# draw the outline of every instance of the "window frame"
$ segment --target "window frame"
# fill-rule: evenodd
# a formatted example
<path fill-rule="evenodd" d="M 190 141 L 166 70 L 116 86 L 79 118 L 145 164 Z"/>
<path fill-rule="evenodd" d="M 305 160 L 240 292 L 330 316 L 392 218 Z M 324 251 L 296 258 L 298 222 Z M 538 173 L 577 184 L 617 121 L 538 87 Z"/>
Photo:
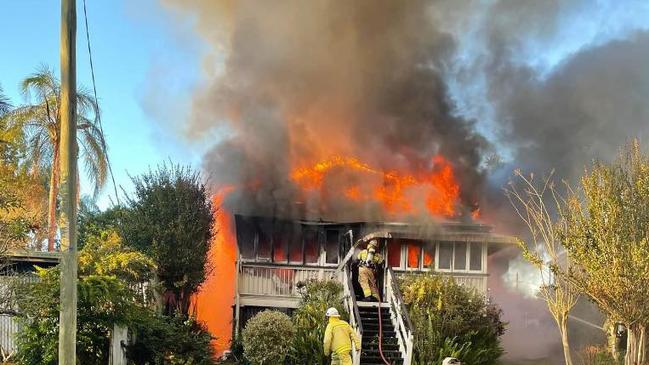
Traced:
<path fill-rule="evenodd" d="M 449 273 L 461 273 L 474 274 L 485 273 L 485 243 L 480 241 L 460 240 L 449 241 L 448 239 L 443 241 L 438 241 L 436 245 L 435 266 L 435 271 Z M 443 269 L 439 268 L 439 260 L 440 244 L 443 242 L 452 243 L 451 265 L 451 269 Z M 465 269 L 459 270 L 455 268 L 456 251 L 456 243 L 466 243 L 465 260 Z M 471 270 L 471 252 L 476 244 L 480 249 L 480 256 L 481 270 Z"/>

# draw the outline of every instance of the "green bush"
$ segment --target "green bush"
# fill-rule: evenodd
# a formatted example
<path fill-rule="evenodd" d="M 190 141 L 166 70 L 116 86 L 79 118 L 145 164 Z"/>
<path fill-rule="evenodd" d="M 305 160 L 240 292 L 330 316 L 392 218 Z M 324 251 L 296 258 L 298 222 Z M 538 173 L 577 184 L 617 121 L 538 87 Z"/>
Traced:
<path fill-rule="evenodd" d="M 134 285 L 151 276 L 153 268 L 153 262 L 145 255 L 122 246 L 120 237 L 113 231 L 107 231 L 88 240 L 87 244 L 79 253 L 78 310 L 77 354 L 78 363 L 86 365 L 102 365 L 107 363 L 110 333 L 115 323 L 129 325 L 146 306 L 142 293 L 134 289 Z M 52 365 L 57 364 L 60 281 L 58 268 L 38 270 L 39 281 L 18 283 L 13 290 L 17 307 L 21 316 L 20 321 L 22 325 L 17 335 L 18 353 L 17 362 L 22 365 Z"/>
<path fill-rule="evenodd" d="M 210 365 L 215 364 L 215 356 L 214 349 L 211 343 L 212 338 L 204 325 L 193 319 L 180 316 L 172 317 L 157 315 L 148 311 L 130 326 L 136 340 L 126 348 L 126 356 L 130 364 L 137 365 Z"/>
<path fill-rule="evenodd" d="M 597 346 L 588 346 L 580 352 L 581 365 L 619 365 L 624 363 L 623 359 L 617 360 L 611 354 L 606 348 Z"/>
<path fill-rule="evenodd" d="M 301 292 L 302 297 L 299 305 L 293 315 L 293 320 L 296 330 L 291 349 L 288 359 L 288 363 L 296 365 L 310 364 L 311 365 L 322 365 L 327 364 L 327 360 L 324 356 L 322 345 L 324 334 L 328 321 L 324 314 L 329 307 L 336 307 L 341 315 L 342 319 L 348 319 L 348 314 L 344 307 L 343 300 L 343 288 L 341 284 L 335 281 L 317 281 L 313 280 L 306 283 Z"/>
<path fill-rule="evenodd" d="M 295 332 L 293 325 L 289 316 L 280 312 L 267 310 L 259 313 L 249 320 L 243 331 L 243 339 L 244 355 L 251 364 L 256 365 L 274 365 L 283 364 L 289 351 L 292 338 Z"/>
<path fill-rule="evenodd" d="M 414 344 L 413 363 L 421 365 L 439 364 L 444 357 L 449 356 L 458 357 L 465 365 L 494 365 L 503 352 L 500 342 L 500 336 L 504 335 L 505 325 L 501 320 L 502 311 L 487 301 L 482 295 L 455 283 L 452 279 L 432 274 L 420 274 L 405 276 L 401 281 L 401 288 L 414 329 Z"/>

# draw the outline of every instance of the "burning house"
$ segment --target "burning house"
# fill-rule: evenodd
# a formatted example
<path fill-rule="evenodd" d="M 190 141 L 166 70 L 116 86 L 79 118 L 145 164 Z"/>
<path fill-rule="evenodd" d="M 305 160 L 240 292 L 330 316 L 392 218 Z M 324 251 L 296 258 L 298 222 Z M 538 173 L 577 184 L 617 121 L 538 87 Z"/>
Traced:
<path fill-rule="evenodd" d="M 355 159 L 336 158 L 307 167 L 296 168 L 288 176 L 295 186 L 293 211 L 269 214 L 261 207 L 246 210 L 246 198 L 255 193 L 255 187 L 228 187 L 215 194 L 217 233 L 212 251 L 213 273 L 196 299 L 197 314 L 217 338 L 217 347 L 222 351 L 229 348 L 230 341 L 253 315 L 265 309 L 272 309 L 291 313 L 299 304 L 301 285 L 311 279 L 340 281 L 345 290 L 345 300 L 355 329 L 366 338 L 373 336 L 374 325 L 361 312 L 373 304 L 359 301 L 358 269 L 354 260 L 346 260 L 364 247 L 362 238 L 371 235 L 379 237 L 381 253 L 385 259 L 379 271 L 379 290 L 384 301 L 379 305 L 391 321 L 386 325 L 398 346 L 391 349 L 391 356 L 408 364 L 412 351 L 412 334 L 405 310 L 398 310 L 403 304 L 395 278 L 406 273 L 433 272 L 453 277 L 455 281 L 488 296 L 489 287 L 489 256 L 514 242 L 511 237 L 495 233 L 490 226 L 479 222 L 479 210 L 471 210 L 460 203 L 460 188 L 451 164 L 439 156 L 434 158 L 428 170 L 411 175 L 376 169 Z M 394 219 L 361 219 L 375 215 Z M 338 219 L 326 219 L 326 212 Z M 366 359 L 374 355 L 365 353 Z"/>

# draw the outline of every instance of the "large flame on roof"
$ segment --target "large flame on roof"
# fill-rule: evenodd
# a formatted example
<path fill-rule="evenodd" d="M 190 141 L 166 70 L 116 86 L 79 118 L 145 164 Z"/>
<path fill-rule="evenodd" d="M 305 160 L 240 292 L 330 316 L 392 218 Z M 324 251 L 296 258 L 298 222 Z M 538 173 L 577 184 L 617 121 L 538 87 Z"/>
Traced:
<path fill-rule="evenodd" d="M 458 214 L 457 209 L 459 201 L 460 189 L 450 162 L 441 155 L 432 157 L 430 165 L 420 171 L 413 173 L 404 173 L 399 171 L 378 169 L 353 157 L 335 156 L 326 160 L 320 161 L 310 166 L 304 166 L 296 168 L 291 172 L 291 179 L 306 192 L 322 190 L 327 184 L 328 193 L 343 196 L 350 201 L 357 202 L 376 202 L 380 204 L 385 212 L 393 214 L 420 214 L 422 209 L 432 216 L 454 217 Z M 348 177 L 341 183 L 326 184 L 327 179 L 337 174 L 344 174 Z"/>

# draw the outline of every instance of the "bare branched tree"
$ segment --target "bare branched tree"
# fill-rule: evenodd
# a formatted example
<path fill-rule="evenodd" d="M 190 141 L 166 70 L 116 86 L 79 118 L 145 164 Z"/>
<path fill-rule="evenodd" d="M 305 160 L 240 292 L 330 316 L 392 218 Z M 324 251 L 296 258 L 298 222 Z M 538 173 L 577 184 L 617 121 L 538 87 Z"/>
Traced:
<path fill-rule="evenodd" d="M 561 238 L 567 227 L 565 222 L 562 218 L 562 210 L 565 205 L 565 201 L 562 195 L 556 190 L 551 173 L 537 184 L 533 174 L 526 178 L 519 170 L 515 170 L 517 182 L 511 181 L 505 189 L 505 193 L 517 214 L 528 228 L 530 235 L 529 243 L 518 238 L 518 244 L 522 250 L 524 258 L 538 269 L 542 281 L 538 296 L 545 301 L 550 312 L 557 324 L 561 337 L 566 365 L 573 365 L 567 326 L 569 314 L 579 298 L 579 291 L 565 279 L 564 275 L 555 275 L 557 270 L 568 272 L 571 264 L 570 259 L 561 246 Z"/>

